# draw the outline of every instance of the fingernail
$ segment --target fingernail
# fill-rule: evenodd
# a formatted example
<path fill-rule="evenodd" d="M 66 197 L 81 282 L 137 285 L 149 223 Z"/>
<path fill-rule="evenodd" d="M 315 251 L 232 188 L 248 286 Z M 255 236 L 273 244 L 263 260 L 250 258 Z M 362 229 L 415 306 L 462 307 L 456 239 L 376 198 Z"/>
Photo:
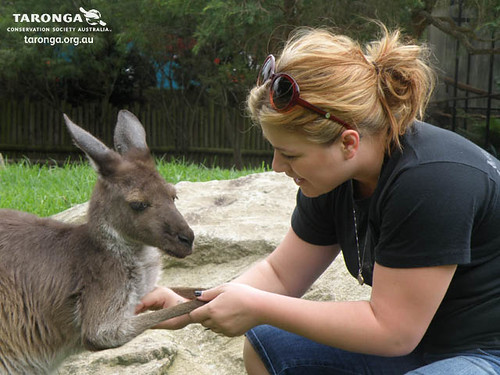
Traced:
<path fill-rule="evenodd" d="M 201 296 L 203 292 L 201 291 L 194 291 L 194 295 L 197 297 L 200 297 Z"/>

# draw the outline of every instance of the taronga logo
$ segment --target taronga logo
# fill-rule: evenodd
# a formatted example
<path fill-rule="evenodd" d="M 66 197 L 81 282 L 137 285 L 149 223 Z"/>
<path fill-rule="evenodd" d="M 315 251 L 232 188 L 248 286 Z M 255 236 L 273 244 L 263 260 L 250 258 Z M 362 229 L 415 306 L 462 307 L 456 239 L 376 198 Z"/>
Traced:
<path fill-rule="evenodd" d="M 55 22 L 62 23 L 60 22 L 68 23 L 83 22 L 82 13 L 87 23 L 92 26 L 106 26 L 106 22 L 101 20 L 101 13 L 95 9 L 91 9 L 87 11 L 82 7 L 78 8 L 82 14 L 70 14 L 71 13 L 61 14 L 51 14 L 47 13 L 43 14 L 13 14 L 14 20 L 17 23 L 21 22 L 36 23 L 57 23 Z"/>
<path fill-rule="evenodd" d="M 98 10 L 94 9 L 87 11 L 82 7 L 78 8 L 83 14 L 86 19 L 87 23 L 92 26 L 98 25 L 102 26 L 106 26 L 106 22 L 103 21 L 99 18 L 101 18 L 101 14 Z"/>

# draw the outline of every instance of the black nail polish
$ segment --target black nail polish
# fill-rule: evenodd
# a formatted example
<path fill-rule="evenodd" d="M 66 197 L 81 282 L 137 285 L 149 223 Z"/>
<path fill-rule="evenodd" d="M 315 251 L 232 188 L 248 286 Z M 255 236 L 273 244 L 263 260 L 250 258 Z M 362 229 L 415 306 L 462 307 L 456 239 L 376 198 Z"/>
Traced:
<path fill-rule="evenodd" d="M 194 291 L 194 295 L 197 297 L 200 297 L 202 295 L 202 291 Z"/>

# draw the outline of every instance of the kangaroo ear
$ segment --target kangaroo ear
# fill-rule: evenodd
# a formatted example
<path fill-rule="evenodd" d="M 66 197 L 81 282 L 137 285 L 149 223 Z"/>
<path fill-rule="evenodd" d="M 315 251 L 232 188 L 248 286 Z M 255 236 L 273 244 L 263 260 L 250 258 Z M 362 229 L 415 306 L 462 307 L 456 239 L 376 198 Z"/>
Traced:
<path fill-rule="evenodd" d="M 103 176 L 108 175 L 112 172 L 112 161 L 116 159 L 119 156 L 111 150 L 100 141 L 89 133 L 81 128 L 70 120 L 66 114 L 63 114 L 66 125 L 73 140 L 77 147 L 84 151 L 95 170 Z"/>
<path fill-rule="evenodd" d="M 135 148 L 141 150 L 145 150 L 149 151 L 146 141 L 146 136 L 145 131 L 142 125 L 135 115 L 126 110 L 121 110 L 118 115 L 117 124 L 115 128 L 114 139 L 115 149 L 122 155 L 127 153 L 130 149 Z"/>

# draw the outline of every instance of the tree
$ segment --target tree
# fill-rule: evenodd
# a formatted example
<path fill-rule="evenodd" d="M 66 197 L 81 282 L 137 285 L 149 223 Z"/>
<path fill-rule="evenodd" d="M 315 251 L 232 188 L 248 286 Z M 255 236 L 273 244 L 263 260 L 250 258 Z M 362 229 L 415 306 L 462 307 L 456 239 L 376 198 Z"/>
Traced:
<path fill-rule="evenodd" d="M 458 40 L 470 54 L 500 54 L 500 47 L 496 48 L 488 48 L 476 47 L 477 43 L 473 42 L 493 42 L 500 39 L 500 33 L 496 32 L 500 29 L 500 6 L 497 2 L 490 0 L 469 1 L 459 0 L 466 9 L 476 17 L 469 17 L 469 23 L 464 26 L 458 23 L 451 16 L 437 16 L 433 15 L 433 10 L 440 4 L 438 0 L 424 0 L 413 9 L 412 14 L 412 24 L 415 37 L 421 38 L 424 32 L 429 25 L 435 26 L 436 28 Z"/>
<path fill-rule="evenodd" d="M 229 121 L 230 115 L 235 108 L 241 110 L 249 89 L 254 85 L 259 66 L 269 52 L 277 53 L 291 31 L 299 26 L 323 26 L 336 29 L 361 41 L 371 40 L 379 31 L 378 26 L 369 20 L 379 20 L 391 29 L 397 26 L 406 34 L 418 39 L 425 39 L 425 30 L 431 24 L 459 39 L 471 53 L 492 52 L 477 49 L 472 42 L 478 38 L 491 39 L 494 31 L 499 30 L 499 7 L 496 0 L 460 0 L 476 13 L 474 23 L 467 26 L 459 25 L 449 18 L 436 16 L 435 8 L 448 5 L 448 0 L 202 0 L 123 0 L 119 2 L 106 0 L 83 0 L 79 1 L 53 0 L 49 6 L 36 0 L 18 0 L 0 2 L 0 95 L 11 97 L 29 95 L 43 100 L 57 108 L 61 101 L 99 101 L 103 107 L 108 103 L 124 104 L 128 101 L 154 101 L 168 111 L 171 106 L 187 107 L 194 110 L 209 99 L 225 110 L 226 126 L 229 142 L 234 151 L 235 166 L 241 166 L 240 135 L 242 131 Z M 7 33 L 6 28 L 12 25 L 12 14 L 17 13 L 74 13 L 80 7 L 99 10 L 113 32 L 96 34 L 94 43 L 80 46 L 27 44 L 20 42 L 18 33 Z M 184 130 L 189 124 L 171 123 L 176 130 L 176 143 L 181 150 L 190 145 Z M 187 122 L 195 120 L 193 115 Z"/>
<path fill-rule="evenodd" d="M 76 45 L 74 41 L 66 43 L 55 43 L 51 38 L 60 37 L 71 38 L 83 36 L 77 31 L 67 31 L 63 33 L 51 30 L 76 26 L 75 22 L 60 22 L 49 20 L 51 14 L 56 14 L 73 16 L 81 14 L 78 6 L 63 0 L 54 0 L 49 7 L 46 3 L 33 0 L 16 0 L 16 3 L 4 3 L 0 5 L 0 37 L 0 82 L 2 82 L 0 95 L 12 97 L 29 96 L 43 100 L 53 107 L 59 108 L 61 101 L 78 102 L 85 100 L 97 100 L 107 104 L 116 93 L 119 81 L 123 85 L 127 77 L 131 86 L 137 85 L 137 76 L 142 77 L 137 71 L 135 77 L 125 71 L 127 62 L 138 55 L 122 37 L 121 27 L 126 27 L 127 23 L 123 22 L 123 13 L 116 12 L 117 6 L 108 2 L 83 2 L 82 7 L 89 9 L 97 6 L 106 16 L 106 24 L 113 32 L 92 33 L 92 43 Z M 50 31 L 7 32 L 10 27 L 33 28 L 44 28 Z M 44 14 L 49 22 L 33 22 L 30 18 L 37 14 L 39 20 Z M 41 39 L 41 42 L 26 43 L 26 38 Z M 26 20 L 17 15 L 18 22 L 13 22 L 14 14 L 26 15 Z M 127 1 L 123 5 L 135 2 Z"/>

